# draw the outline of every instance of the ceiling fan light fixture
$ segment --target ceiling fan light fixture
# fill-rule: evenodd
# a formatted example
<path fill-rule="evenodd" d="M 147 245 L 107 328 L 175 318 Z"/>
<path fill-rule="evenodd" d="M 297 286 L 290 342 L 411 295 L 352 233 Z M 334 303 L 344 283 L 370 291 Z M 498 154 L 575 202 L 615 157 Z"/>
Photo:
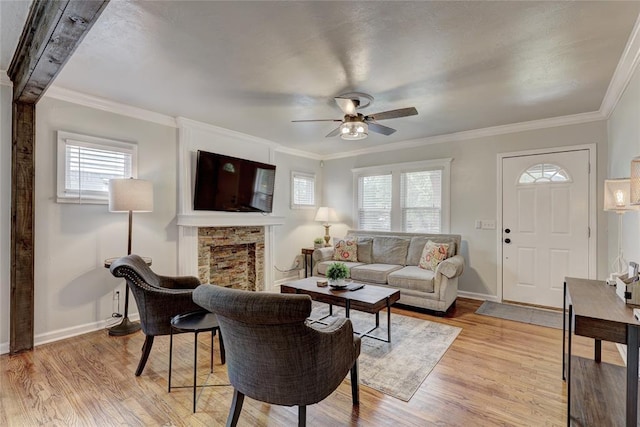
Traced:
<path fill-rule="evenodd" d="M 347 140 L 357 140 L 366 138 L 368 135 L 368 127 L 367 123 L 363 122 L 345 122 L 340 126 L 340 130 L 341 138 Z"/>

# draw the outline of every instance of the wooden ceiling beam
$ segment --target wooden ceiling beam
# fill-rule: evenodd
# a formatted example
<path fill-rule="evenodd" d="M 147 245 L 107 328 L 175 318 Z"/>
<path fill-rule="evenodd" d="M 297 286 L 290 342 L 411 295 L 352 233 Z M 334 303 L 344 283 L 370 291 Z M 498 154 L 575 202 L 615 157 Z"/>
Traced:
<path fill-rule="evenodd" d="M 36 104 L 80 43 L 107 4 L 109 0 L 36 0 L 32 5 L 15 53 L 7 73 L 13 82 L 11 206 L 11 252 L 10 333 L 10 354 L 32 349 L 34 345 L 34 256 L 35 241 L 34 230 L 34 216 Z"/>
<path fill-rule="evenodd" d="M 7 72 L 13 83 L 15 101 L 29 103 L 36 103 L 63 67 L 108 3 L 108 0 L 37 0 L 33 3 L 12 61 Z"/>

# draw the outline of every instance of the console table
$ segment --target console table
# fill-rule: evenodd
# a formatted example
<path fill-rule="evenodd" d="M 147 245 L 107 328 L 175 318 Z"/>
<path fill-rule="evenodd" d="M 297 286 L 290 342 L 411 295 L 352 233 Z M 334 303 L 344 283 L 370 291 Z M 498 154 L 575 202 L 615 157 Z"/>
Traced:
<path fill-rule="evenodd" d="M 614 288 L 601 281 L 566 277 L 564 285 L 563 352 L 563 378 L 567 383 L 567 425 L 594 426 L 619 426 L 636 427 L 638 409 L 638 353 L 640 323 L 635 319 L 632 308 L 618 297 Z M 627 345 L 627 368 L 623 367 L 601 362 L 601 340 Z M 595 339 L 594 360 L 572 356 L 571 351 L 572 333 Z"/>

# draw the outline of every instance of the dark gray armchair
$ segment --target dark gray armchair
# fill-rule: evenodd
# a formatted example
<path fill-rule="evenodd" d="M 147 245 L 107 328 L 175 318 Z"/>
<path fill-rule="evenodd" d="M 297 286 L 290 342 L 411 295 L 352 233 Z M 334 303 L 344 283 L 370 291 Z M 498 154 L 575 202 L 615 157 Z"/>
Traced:
<path fill-rule="evenodd" d="M 360 353 L 360 338 L 354 335 L 350 319 L 341 318 L 326 326 L 316 325 L 309 326 L 305 321 L 311 313 L 311 298 L 305 295 L 264 293 L 237 290 L 206 284 L 198 287 L 193 293 L 193 300 L 204 308 L 216 314 L 225 342 L 226 357 L 229 379 L 234 388 L 233 400 L 226 426 L 236 426 L 245 396 L 271 404 L 299 407 L 299 425 L 304 426 L 306 422 L 306 406 L 319 402 L 332 393 L 350 371 L 353 403 L 358 405 L 358 380 L 357 359 Z"/>
<path fill-rule="evenodd" d="M 142 349 L 142 354 L 135 375 L 140 376 L 145 366 L 153 344 L 155 336 L 170 335 L 170 319 L 176 315 L 202 309 L 192 299 L 193 289 L 200 285 L 199 279 L 190 276 L 178 277 L 171 277 L 158 275 L 153 272 L 140 256 L 132 254 L 118 259 L 111 264 L 110 271 L 116 277 L 124 277 L 135 299 L 140 315 L 141 328 L 146 337 Z"/>

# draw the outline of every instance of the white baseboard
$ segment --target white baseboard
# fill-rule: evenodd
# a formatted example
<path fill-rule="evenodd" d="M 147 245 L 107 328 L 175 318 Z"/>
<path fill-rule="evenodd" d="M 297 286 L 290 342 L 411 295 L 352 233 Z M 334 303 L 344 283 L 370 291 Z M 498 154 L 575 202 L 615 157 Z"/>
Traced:
<path fill-rule="evenodd" d="M 94 322 L 49 332 L 43 334 L 39 334 L 34 337 L 34 346 L 37 346 L 65 339 L 91 332 L 104 329 L 108 326 L 109 322 L 108 320 L 101 320 L 103 321 Z M 4 354 L 9 353 L 10 347 L 8 342 L 0 343 L 0 354 Z M 129 315 L 129 319 L 133 321 L 139 320 L 139 316 L 138 312 L 133 314 Z"/>
<path fill-rule="evenodd" d="M 498 298 L 497 296 L 485 294 L 476 293 L 463 291 L 458 291 L 458 297 L 461 297 L 471 299 L 480 300 L 484 301 L 501 302 Z"/>

